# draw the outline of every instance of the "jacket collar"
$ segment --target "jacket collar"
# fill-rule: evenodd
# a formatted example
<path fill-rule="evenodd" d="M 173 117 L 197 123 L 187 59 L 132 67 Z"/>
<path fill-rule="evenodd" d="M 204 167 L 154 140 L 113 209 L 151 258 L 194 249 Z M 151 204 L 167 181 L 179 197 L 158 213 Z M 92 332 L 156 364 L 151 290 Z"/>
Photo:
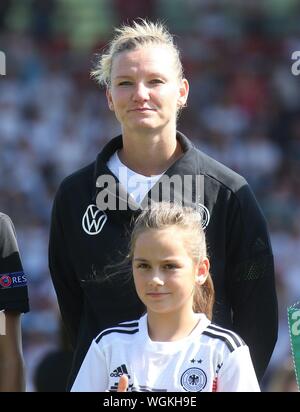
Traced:
<path fill-rule="evenodd" d="M 107 166 L 107 163 L 109 159 L 115 152 L 123 147 L 122 135 L 119 135 L 107 143 L 97 157 L 95 162 L 93 182 L 94 187 L 93 192 L 93 201 L 96 202 L 97 195 L 105 188 L 98 185 L 99 181 L 98 178 L 104 175 L 108 175 L 114 178 L 116 183 L 116 189 L 117 197 L 123 199 L 126 203 L 130 199 L 127 194 L 122 188 L 118 180 L 111 172 Z M 195 166 L 195 155 L 194 146 L 190 140 L 185 135 L 178 131 L 177 132 L 177 138 L 183 150 L 183 155 L 178 159 L 168 168 L 164 174 L 169 177 L 176 175 L 181 176 L 190 175 L 195 173 L 197 169 Z M 140 207 L 136 203 L 132 205 L 140 212 Z M 132 210 L 129 214 L 132 215 Z"/>

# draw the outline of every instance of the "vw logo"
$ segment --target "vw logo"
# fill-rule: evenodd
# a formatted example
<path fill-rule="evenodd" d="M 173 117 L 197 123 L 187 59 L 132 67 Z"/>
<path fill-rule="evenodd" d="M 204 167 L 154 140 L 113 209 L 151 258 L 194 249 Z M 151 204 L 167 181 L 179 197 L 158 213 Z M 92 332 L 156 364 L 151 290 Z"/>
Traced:
<path fill-rule="evenodd" d="M 100 210 L 96 205 L 89 205 L 86 211 L 83 216 L 82 221 L 82 226 L 84 231 L 89 235 L 96 235 L 101 232 L 102 229 L 107 220 L 107 216 L 105 212 Z"/>

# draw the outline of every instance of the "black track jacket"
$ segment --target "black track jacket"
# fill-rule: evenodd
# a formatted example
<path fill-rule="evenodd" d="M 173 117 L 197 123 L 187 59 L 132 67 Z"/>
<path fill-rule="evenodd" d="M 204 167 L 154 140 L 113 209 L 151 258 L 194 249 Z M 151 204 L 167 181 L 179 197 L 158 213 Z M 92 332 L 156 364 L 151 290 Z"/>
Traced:
<path fill-rule="evenodd" d="M 122 137 L 118 136 L 109 142 L 97 157 L 95 162 L 66 178 L 60 186 L 53 205 L 49 250 L 49 265 L 63 320 L 75 352 L 70 384 L 74 379 L 92 339 L 103 329 L 124 320 L 136 319 L 145 311 L 135 292 L 133 282 L 126 276 L 107 277 L 103 270 L 106 265 L 120 262 L 128 251 L 129 234 L 133 218 L 140 210 L 106 210 L 104 214 L 95 204 L 107 189 L 97 179 L 105 174 L 113 176 L 106 164 L 113 153 L 122 147 Z M 201 176 L 203 186 L 202 195 L 194 201 L 199 203 L 199 209 L 203 216 L 213 279 L 216 293 L 216 302 L 214 308 L 214 323 L 232 329 L 241 336 L 249 347 L 258 378 L 261 379 L 270 359 L 277 337 L 278 319 L 274 275 L 273 257 L 265 220 L 252 192 L 244 178 L 201 152 L 179 131 L 177 137 L 184 151 L 183 155 L 164 174 L 170 177 L 178 174 L 181 178 L 186 175 Z M 118 190 L 116 200 L 121 196 L 122 186 L 117 182 Z"/>

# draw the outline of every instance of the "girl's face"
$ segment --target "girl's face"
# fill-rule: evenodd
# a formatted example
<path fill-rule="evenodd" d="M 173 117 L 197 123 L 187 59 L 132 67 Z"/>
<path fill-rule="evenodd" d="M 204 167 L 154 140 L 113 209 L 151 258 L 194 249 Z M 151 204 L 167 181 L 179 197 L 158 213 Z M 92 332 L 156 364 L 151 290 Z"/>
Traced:
<path fill-rule="evenodd" d="M 185 104 L 188 93 L 188 83 L 186 79 L 179 81 L 175 68 L 173 55 L 167 47 L 149 45 L 142 48 L 138 48 L 131 51 L 125 51 L 117 54 L 113 60 L 111 74 L 111 86 L 107 91 L 107 96 L 109 107 L 115 114 L 122 127 L 123 131 L 141 131 L 147 129 L 159 131 L 170 123 L 176 124 L 176 114 L 179 106 Z"/>
<path fill-rule="evenodd" d="M 136 240 L 133 257 L 133 276 L 138 296 L 145 305 L 149 313 L 178 313 L 182 311 L 193 312 L 193 299 L 195 284 L 198 283 L 203 284 L 207 278 L 209 261 L 205 258 L 201 263 L 196 264 L 190 255 L 187 246 L 187 239 L 188 235 L 183 229 L 176 227 L 170 227 L 161 230 L 149 229 L 140 234 Z"/>

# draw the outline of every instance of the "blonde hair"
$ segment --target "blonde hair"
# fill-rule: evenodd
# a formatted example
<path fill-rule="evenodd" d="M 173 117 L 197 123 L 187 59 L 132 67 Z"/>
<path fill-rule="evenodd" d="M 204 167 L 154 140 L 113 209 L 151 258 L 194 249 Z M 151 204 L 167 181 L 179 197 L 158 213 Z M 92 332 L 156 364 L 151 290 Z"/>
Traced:
<path fill-rule="evenodd" d="M 140 234 L 150 229 L 160 229 L 175 226 L 184 230 L 187 232 L 187 246 L 191 256 L 195 263 L 198 263 L 207 256 L 207 250 L 205 236 L 202 226 L 201 217 L 199 213 L 195 209 L 180 206 L 176 204 L 163 202 L 155 204 L 150 208 L 145 210 L 137 217 L 131 237 L 129 254 L 128 258 L 132 262 L 136 241 Z M 209 319 L 211 319 L 214 300 L 214 287 L 210 273 L 203 285 L 195 284 L 193 308 L 195 312 L 205 313 Z"/>
<path fill-rule="evenodd" d="M 110 87 L 111 83 L 111 73 L 113 61 L 116 55 L 124 51 L 129 51 L 147 45 L 155 45 L 164 46 L 170 50 L 174 58 L 174 66 L 179 80 L 183 80 L 183 70 L 180 58 L 180 53 L 177 47 L 174 43 L 172 36 L 163 24 L 159 22 L 154 23 L 140 18 L 140 22 L 133 21 L 132 26 L 124 25 L 119 28 L 115 28 L 116 35 L 109 44 L 108 51 L 97 57 L 98 61 L 91 73 L 91 77 L 95 79 L 98 84 Z"/>

